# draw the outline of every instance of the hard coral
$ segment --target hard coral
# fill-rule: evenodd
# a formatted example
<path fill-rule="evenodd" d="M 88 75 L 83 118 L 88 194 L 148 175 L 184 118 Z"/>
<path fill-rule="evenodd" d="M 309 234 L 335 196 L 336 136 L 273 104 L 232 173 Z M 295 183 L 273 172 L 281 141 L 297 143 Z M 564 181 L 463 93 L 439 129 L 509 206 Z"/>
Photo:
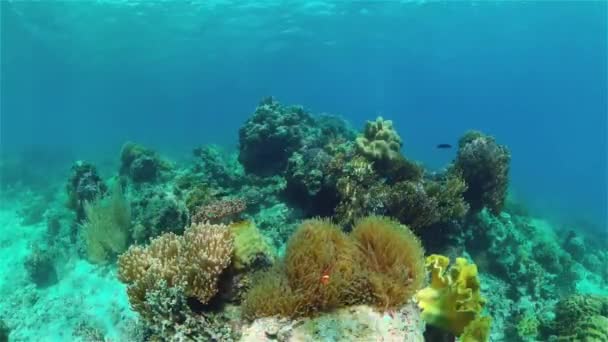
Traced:
<path fill-rule="evenodd" d="M 455 163 L 455 168 L 461 172 L 468 187 L 464 195 L 465 199 L 470 205 L 472 211 L 477 212 L 486 207 L 495 215 L 499 214 L 503 207 L 505 202 L 507 192 L 509 167 L 511 157 L 509 150 L 505 146 L 497 144 L 493 137 L 485 135 L 482 133 L 473 131 L 465 134 L 460 140 L 458 154 Z"/>
<path fill-rule="evenodd" d="M 383 162 L 392 161 L 397 159 L 401 156 L 400 151 L 402 144 L 402 140 L 401 139 L 393 127 L 392 121 L 383 119 L 382 117 L 378 117 L 375 121 L 368 121 L 365 126 L 363 133 L 356 138 L 356 146 L 359 153 L 372 161 Z"/>
<path fill-rule="evenodd" d="M 166 282 L 168 287 L 183 286 L 187 296 L 195 298 L 202 303 L 206 303 L 216 294 L 218 278 L 222 271 L 230 264 L 233 248 L 233 241 L 229 229 L 222 225 L 196 224 L 186 229 L 184 236 L 179 236 L 172 233 L 167 233 L 152 240 L 148 247 L 133 246 L 119 258 L 118 267 L 118 273 L 119 279 L 128 285 L 128 293 L 130 301 L 134 308 L 143 315 L 149 314 L 146 310 L 145 302 L 147 294 L 156 288 L 161 280 Z"/>
<path fill-rule="evenodd" d="M 123 145 L 121 152 L 121 159 L 120 174 L 129 177 L 133 182 L 138 183 L 150 182 L 155 181 L 163 169 L 168 169 L 169 165 L 165 161 L 161 160 L 157 153 L 141 145 L 132 142 L 128 142 Z"/>
<path fill-rule="evenodd" d="M 451 174 L 441 179 L 435 180 L 427 179 L 416 181 L 407 181 L 399 182 L 390 187 L 386 187 L 388 193 L 386 202 L 387 214 L 398 219 L 401 222 L 415 229 L 419 229 L 433 225 L 437 223 L 442 223 L 460 219 L 468 212 L 468 205 L 463 198 L 463 193 L 466 189 L 466 185 L 462 179 L 456 174 Z"/>
<path fill-rule="evenodd" d="M 252 117 L 248 119 L 243 127 L 239 131 L 239 160 L 247 172 L 265 176 L 279 174 L 284 171 L 289 157 L 295 151 L 305 145 L 305 141 L 313 135 L 314 119 L 301 107 L 294 106 L 286 107 L 271 98 L 267 98 L 260 103 Z"/>
<path fill-rule="evenodd" d="M 455 335 L 461 335 L 468 324 L 478 317 L 485 304 L 485 299 L 481 298 L 479 281 L 476 264 L 469 264 L 465 258 L 457 258 L 452 267 L 448 268 L 450 262 L 449 258 L 441 255 L 430 255 L 426 261 L 426 267 L 431 274 L 431 278 L 429 286 L 419 291 L 416 295 L 419 306 L 422 310 L 422 317 L 427 323 L 450 332 Z"/>
<path fill-rule="evenodd" d="M 131 204 L 133 217 L 133 228 L 132 237 L 136 242 L 143 243 L 154 237 L 166 232 L 182 233 L 184 228 L 188 222 L 188 211 L 184 204 L 172 192 L 160 187 L 150 187 L 134 193 Z"/>
<path fill-rule="evenodd" d="M 215 201 L 209 204 L 197 208 L 191 219 L 194 223 L 210 222 L 213 223 L 226 223 L 234 221 L 238 216 L 242 212 L 246 209 L 246 202 L 240 199 L 227 199 L 225 200 Z"/>

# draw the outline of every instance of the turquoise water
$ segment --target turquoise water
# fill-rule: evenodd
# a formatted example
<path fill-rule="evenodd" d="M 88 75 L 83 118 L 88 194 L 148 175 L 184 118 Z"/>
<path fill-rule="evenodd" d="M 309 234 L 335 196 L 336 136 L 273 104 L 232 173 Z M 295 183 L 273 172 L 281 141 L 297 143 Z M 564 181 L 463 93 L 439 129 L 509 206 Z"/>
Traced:
<path fill-rule="evenodd" d="M 345 189 L 351 160 L 362 153 L 376 178 L 351 185 L 380 199 L 367 201 L 356 215 L 388 215 L 407 225 L 420 237 L 426 252 L 467 258 L 479 267 L 482 294 L 487 300 L 483 313 L 493 318 L 491 341 L 545 340 L 564 333 L 549 328 L 561 301 L 575 294 L 607 295 L 608 189 L 607 52 L 607 4 L 601 1 L 567 2 L 282 1 L 98 1 L 1 1 L 0 134 L 0 239 L 1 243 L 0 318 L 10 329 L 10 341 L 135 340 L 151 336 L 150 325 L 130 304 L 125 285 L 117 277 L 116 258 L 131 245 L 147 245 L 149 239 L 170 231 L 182 234 L 191 221 L 196 206 L 234 198 L 244 198 L 248 208 L 228 221 L 246 219 L 256 224 L 276 264 L 285 258 L 285 244 L 302 220 L 317 216 L 330 217 L 346 231 L 351 229 L 340 208 L 353 210 L 355 194 Z M 354 141 L 377 116 L 390 120 L 402 142 L 396 153 L 423 165 L 426 175 L 414 181 L 421 187 L 442 184 L 445 170 L 462 160 L 459 140 L 467 130 L 480 130 L 508 149 L 508 197 L 500 209 L 449 216 L 438 206 L 409 208 L 420 201 L 392 172 L 391 163 L 363 153 Z M 118 182 L 130 211 L 125 242 L 101 263 L 92 258 L 84 227 L 89 221 L 83 205 L 111 193 Z M 302 105 L 306 113 L 288 125 L 288 140 L 256 139 L 249 123 L 269 95 L 281 104 L 270 112 L 288 114 L 287 105 Z M 341 316 L 303 326 L 315 326 L 312 340 L 377 340 L 382 333 L 351 335 L 335 331 L 358 325 Z M 72 179 L 82 180 L 76 161 L 91 162 L 105 188 L 70 206 L 73 195 L 83 196 L 83 186 L 69 186 Z M 328 112 L 344 120 L 336 128 L 318 118 Z M 468 189 L 474 189 L 473 169 L 461 166 Z M 142 145 L 132 151 L 136 166 L 126 160 L 128 140 Z M 418 228 L 427 209 L 440 218 Z M 272 116 L 261 136 L 276 134 Z M 381 194 L 401 197 L 395 210 Z M 406 316 L 391 316 L 402 333 Z M 462 203 L 475 207 L 471 194 L 464 193 Z M 343 168 L 336 174 L 330 171 L 330 160 Z M 535 333 L 524 333 L 524 326 L 536 326 Z M 199 340 L 225 340 L 229 337 L 204 337 Z M 501 172 L 491 168 L 490 175 L 500 178 Z M 501 165 L 493 159 L 484 165 Z"/>

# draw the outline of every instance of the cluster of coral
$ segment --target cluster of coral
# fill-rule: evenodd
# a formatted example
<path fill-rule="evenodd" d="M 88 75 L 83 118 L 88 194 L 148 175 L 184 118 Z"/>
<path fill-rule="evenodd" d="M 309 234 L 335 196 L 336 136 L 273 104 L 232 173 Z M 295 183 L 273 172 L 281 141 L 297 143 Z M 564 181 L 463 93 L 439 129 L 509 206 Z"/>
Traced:
<path fill-rule="evenodd" d="M 380 118 L 367 122 L 360 133 L 352 129 L 344 120 L 328 115 L 313 115 L 300 106 L 284 106 L 272 98 L 265 98 L 239 130 L 239 150 L 232 154 L 212 145 L 194 148 L 192 161 L 186 165 L 173 164 L 151 149 L 131 142 L 124 144 L 114 176 L 104 179 L 93 164 L 81 161 L 73 165 L 65 192 L 68 212 L 47 215 L 49 240 L 61 241 L 48 250 L 34 250 L 25 264 L 35 285 L 46 288 L 59 281 L 54 262 L 60 249 L 75 245 L 81 256 L 99 267 L 117 266 L 118 279 L 126 285 L 130 305 L 140 316 L 140 339 L 161 341 L 304 340 L 325 334 L 320 324 L 340 330 L 344 340 L 381 339 L 388 330 L 405 340 L 420 340 L 424 327 L 413 322 L 426 322 L 426 339 L 435 340 L 458 337 L 462 341 L 500 340 L 513 335 L 522 340 L 557 338 L 576 340 L 593 336 L 602 341 L 606 315 L 606 297 L 571 296 L 577 293 L 576 283 L 584 273 L 606 283 L 608 254 L 577 233 L 566 231 L 562 240 L 507 201 L 510 151 L 491 136 L 472 130 L 461 137 L 454 161 L 441 172 L 431 172 L 402 153 L 403 141 L 391 121 Z M 362 316 L 386 325 L 385 329 L 362 328 Z M 42 217 L 34 208 L 31 217 Z"/>

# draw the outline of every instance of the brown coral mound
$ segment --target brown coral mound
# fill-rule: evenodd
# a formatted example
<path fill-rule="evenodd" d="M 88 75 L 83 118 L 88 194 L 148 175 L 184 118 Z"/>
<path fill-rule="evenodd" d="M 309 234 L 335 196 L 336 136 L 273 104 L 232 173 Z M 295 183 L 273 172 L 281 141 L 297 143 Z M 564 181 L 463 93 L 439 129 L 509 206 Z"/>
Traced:
<path fill-rule="evenodd" d="M 364 267 L 373 298 L 373 304 L 384 309 L 392 308 L 402 305 L 413 296 L 415 292 L 421 288 L 425 279 L 424 250 L 419 240 L 407 227 L 387 218 L 372 216 L 360 220 L 355 226 L 351 234 L 356 241 L 359 249 L 363 255 Z"/>
<path fill-rule="evenodd" d="M 130 301 L 135 309 L 144 315 L 146 314 L 146 294 L 155 289 L 157 285 L 162 279 L 168 287 L 182 286 L 187 296 L 194 297 L 202 303 L 208 302 L 217 292 L 217 280 L 222 271 L 229 265 L 233 249 L 233 241 L 229 229 L 223 225 L 197 224 L 188 227 L 183 237 L 169 232 L 152 240 L 148 247 L 133 246 L 118 258 L 118 276 L 120 280 L 128 285 L 128 293 Z"/>

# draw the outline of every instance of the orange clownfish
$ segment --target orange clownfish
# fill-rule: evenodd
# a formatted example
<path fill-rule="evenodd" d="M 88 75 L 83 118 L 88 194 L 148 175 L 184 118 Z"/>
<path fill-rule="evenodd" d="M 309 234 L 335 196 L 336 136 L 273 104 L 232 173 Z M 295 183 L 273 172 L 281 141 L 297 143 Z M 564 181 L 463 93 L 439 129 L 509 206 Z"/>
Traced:
<path fill-rule="evenodd" d="M 321 284 L 326 285 L 328 284 L 330 280 L 329 269 L 325 269 L 327 270 L 324 270 L 320 279 Z"/>

